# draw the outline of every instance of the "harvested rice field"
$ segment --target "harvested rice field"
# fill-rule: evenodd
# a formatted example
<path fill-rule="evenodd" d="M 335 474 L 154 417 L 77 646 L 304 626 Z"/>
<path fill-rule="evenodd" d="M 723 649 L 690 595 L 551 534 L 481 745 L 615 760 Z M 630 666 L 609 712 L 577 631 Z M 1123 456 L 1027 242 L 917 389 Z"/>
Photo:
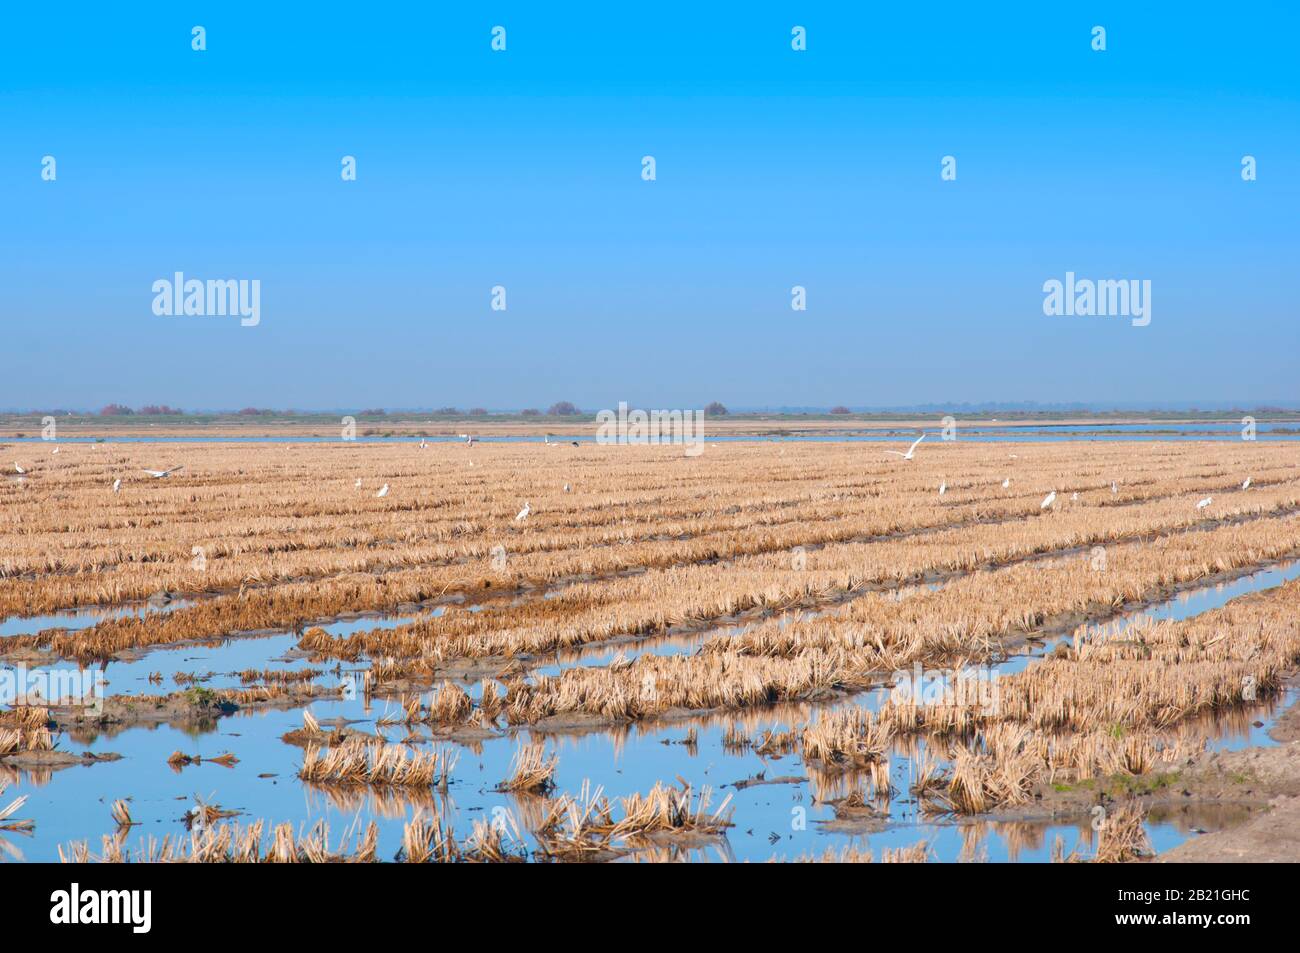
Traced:
<path fill-rule="evenodd" d="M 903 460 L 908 438 L 838 439 L 834 433 L 729 434 L 690 456 L 679 447 L 552 440 L 524 425 L 498 439 L 313 440 L 289 431 L 269 440 L 128 439 L 0 442 L 0 858 L 7 861 L 436 862 L 871 861 L 1130 862 L 1215 852 L 1215 838 L 1241 838 L 1300 787 L 1292 714 L 1300 650 L 1300 441 L 1139 437 L 937 440 Z"/>

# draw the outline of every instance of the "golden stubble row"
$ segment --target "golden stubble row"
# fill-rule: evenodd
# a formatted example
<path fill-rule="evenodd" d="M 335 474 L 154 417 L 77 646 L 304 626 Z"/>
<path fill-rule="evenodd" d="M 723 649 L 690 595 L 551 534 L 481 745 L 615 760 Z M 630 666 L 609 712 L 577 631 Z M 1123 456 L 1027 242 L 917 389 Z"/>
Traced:
<path fill-rule="evenodd" d="M 878 542 L 832 544 L 820 548 L 785 550 L 573 585 L 548 599 L 532 599 L 488 613 L 450 612 L 442 618 L 356 636 L 336 649 L 324 641 L 310 648 L 351 658 L 360 650 L 399 656 L 436 658 L 516 654 L 557 650 L 622 634 L 635 635 L 663 631 L 675 625 L 698 624 L 754 608 L 772 608 L 817 601 L 865 587 L 898 584 L 936 574 L 970 572 L 982 567 L 1038 554 L 1208 526 L 1225 519 L 1256 520 L 1300 507 L 1300 487 L 1285 484 L 1236 492 L 1222 498 L 1211 516 L 1197 509 L 1189 498 L 1163 499 L 1120 507 L 1092 507 L 1070 503 L 1008 523 L 982 524 Z M 442 570 L 411 570 L 378 576 L 358 573 L 329 581 L 293 583 L 210 599 L 160 615 L 112 619 L 83 631 L 8 638 L 6 648 L 47 647 L 67 657 L 105 657 L 127 648 L 252 631 L 300 626 L 351 611 L 395 610 L 399 605 L 435 599 L 456 588 Z M 463 588 L 472 589 L 476 579 L 461 577 Z"/>
<path fill-rule="evenodd" d="M 574 554 L 592 553 L 595 572 L 638 565 L 621 552 L 628 544 L 652 544 L 641 564 L 658 565 L 926 528 L 950 522 L 1030 515 L 1047 488 L 1078 487 L 1089 506 L 1125 505 L 1158 495 L 1229 488 L 1247 471 L 1260 487 L 1294 478 L 1297 459 L 1289 447 L 1204 444 L 1202 455 L 1154 444 L 1124 445 L 1160 451 L 1106 461 L 1111 448 L 1048 445 L 942 445 L 912 463 L 890 463 L 876 444 L 711 446 L 701 458 L 684 458 L 663 447 L 549 448 L 535 445 L 417 448 L 370 445 L 154 446 L 100 451 L 143 466 L 162 452 L 198 458 L 167 480 L 135 480 L 113 495 L 111 473 L 84 446 L 64 448 L 78 459 L 29 474 L 20 489 L 10 480 L 0 487 L 0 573 L 17 579 L 0 590 L 0 611 L 29 611 L 142 598 L 157 590 L 226 589 L 248 581 L 274 581 L 490 558 L 492 547 L 504 546 L 514 561 L 534 554 L 567 556 L 562 566 L 519 567 L 535 576 L 571 571 Z M 207 565 L 201 574 L 191 570 L 193 546 L 203 546 Z M 1106 474 L 1123 469 L 1121 492 L 1112 496 Z M 534 515 L 521 525 L 512 519 L 526 498 Z M 383 500 L 373 496 L 382 481 L 393 488 Z M 999 486 L 1003 472 L 1014 478 L 1009 490 Z M 1001 459 L 1008 446 L 1018 449 L 1017 459 Z M 942 501 L 935 490 L 945 480 L 950 488 Z M 91 483 L 72 479 L 85 466 Z"/>

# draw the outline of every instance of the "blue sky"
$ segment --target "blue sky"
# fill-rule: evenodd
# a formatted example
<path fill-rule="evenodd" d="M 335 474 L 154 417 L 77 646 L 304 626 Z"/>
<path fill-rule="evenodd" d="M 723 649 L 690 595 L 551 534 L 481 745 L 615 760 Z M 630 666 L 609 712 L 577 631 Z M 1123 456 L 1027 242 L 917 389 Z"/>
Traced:
<path fill-rule="evenodd" d="M 584 407 L 649 406 L 893 405 L 1016 400 L 1124 403 L 1300 400 L 1297 261 L 1300 202 L 1300 86 L 1293 47 L 1300 17 L 1293 4 L 1181 5 L 1157 12 L 1128 4 L 864 5 L 851 13 L 834 4 L 588 6 L 330 5 L 312 16 L 265 3 L 8 6 L 0 34 L 0 273 L 5 371 L 0 408 L 165 403 L 186 407 L 541 406 L 566 398 Z M 231 318 L 154 316 L 151 283 L 178 270 L 190 277 L 260 279 L 261 324 L 247 329 Z M 1065 276 L 1152 280 L 1152 324 L 1136 329 L 1124 318 L 1044 316 L 1042 282 Z M 808 311 L 790 310 L 791 286 L 807 287 Z M 340 180 L 341 156 L 357 157 L 357 182 Z M 789 49 L 794 24 L 808 28 L 808 51 Z M 490 288 L 505 285 L 509 310 L 490 310 Z M 957 181 L 940 181 L 942 156 L 957 157 Z M 1258 159 L 1258 182 L 1241 181 L 1244 154 Z M 658 181 L 641 181 L 641 156 L 656 157 Z M 507 52 L 489 49 L 495 24 L 507 27 Z M 207 28 L 207 51 L 190 50 L 193 25 Z M 57 158 L 57 181 L 41 181 L 42 156 Z M 1095 24 L 1107 27 L 1107 51 L 1089 48 Z"/>

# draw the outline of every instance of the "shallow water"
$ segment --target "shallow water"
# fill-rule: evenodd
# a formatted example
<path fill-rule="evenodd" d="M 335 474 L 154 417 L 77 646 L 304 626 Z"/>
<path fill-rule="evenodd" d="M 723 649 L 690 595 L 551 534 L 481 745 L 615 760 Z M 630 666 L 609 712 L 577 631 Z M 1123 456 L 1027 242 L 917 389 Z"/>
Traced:
<path fill-rule="evenodd" d="M 824 705 L 800 705 L 698 718 L 675 724 L 640 724 L 614 730 L 551 735 L 524 730 L 471 746 L 437 744 L 460 752 L 448 794 L 385 794 L 367 789 L 312 789 L 295 779 L 303 752 L 280 741 L 281 735 L 302 725 L 302 710 L 240 712 L 200 731 L 166 726 L 136 727 L 91 738 L 61 738 L 61 750 L 121 753 L 123 761 L 53 771 L 16 771 L 0 762 L 0 778 L 13 782 L 3 798 L 31 795 L 18 816 L 36 821 L 35 835 L 0 834 L 0 858 L 54 861 L 59 844 L 87 838 L 98 852 L 100 836 L 112 830 L 108 807 L 118 798 L 129 798 L 136 826 L 126 843 L 137 846 L 142 837 L 184 836 L 183 815 L 198 798 L 242 813 L 238 821 L 292 822 L 297 830 L 327 820 L 336 846 L 346 830 L 374 819 L 380 827 L 380 857 L 391 858 L 399 847 L 403 824 L 418 805 L 439 809 L 459 840 L 468 836 L 476 819 L 492 820 L 497 809 L 507 809 L 526 832 L 528 818 L 537 814 L 537 801 L 496 792 L 520 743 L 538 737 L 559 754 L 558 791 L 576 793 L 588 779 L 613 800 L 681 776 L 696 790 L 712 786 L 714 806 L 731 793 L 734 827 L 707 846 L 676 852 L 663 847 L 640 855 L 695 860 L 785 860 L 849 846 L 876 852 L 927 840 L 939 860 L 1046 861 L 1058 835 L 1067 850 L 1091 851 L 1090 817 L 1064 824 L 919 816 L 907 789 L 924 742 L 908 741 L 890 756 L 895 798 L 880 805 L 886 829 L 860 832 L 827 830 L 836 815 L 825 799 L 846 794 L 864 780 L 852 774 L 821 776 L 809 770 L 796 753 L 769 758 L 723 745 L 728 726 L 740 726 L 749 737 L 788 730 L 829 709 L 846 706 L 879 707 L 885 688 Z M 290 656 L 298 637 L 288 633 L 154 649 L 135 661 L 113 662 L 104 669 L 115 693 L 159 693 L 174 690 L 173 673 L 218 671 L 204 687 L 234 686 L 240 669 L 314 667 L 305 659 Z M 1246 593 L 1271 588 L 1300 575 L 1300 560 L 1179 596 L 1110 624 L 1122 627 L 1141 617 L 1188 618 Z M 1274 716 L 1296 699 L 1292 693 L 1217 721 L 1216 747 L 1271 744 L 1265 733 Z M 1193 827 L 1209 830 L 1243 819 L 1239 814 L 1207 811 L 1153 816 L 1146 826 L 1156 850 L 1167 850 L 1191 836 Z M 315 701 L 308 707 L 322 723 L 338 717 L 358 720 L 357 729 L 380 731 L 374 723 L 396 705 L 357 698 Z M 208 758 L 231 752 L 241 759 L 231 769 L 209 762 L 172 771 L 165 761 L 176 750 Z M 705 633 L 639 642 L 635 651 L 692 652 Z M 573 652 L 544 672 L 579 664 L 605 664 L 630 647 Z M 412 621 L 413 616 L 371 617 L 335 622 L 325 628 L 336 634 Z M 770 779 L 793 775 L 798 781 L 736 789 L 728 785 L 762 772 Z M 1015 672 L 1051 646 L 1006 659 L 997 670 Z M 406 727 L 381 729 L 391 742 L 403 740 Z M 147 682 L 152 672 L 163 674 L 162 686 Z M 338 683 L 332 666 L 320 681 Z"/>
<path fill-rule="evenodd" d="M 87 607 L 31 616 L 12 616 L 0 618 L 0 637 L 36 633 L 49 628 L 59 628 L 69 630 L 82 630 L 104 621 L 132 616 L 142 617 L 149 614 L 170 612 L 194 604 L 194 600 L 178 599 L 163 605 L 155 605 L 144 602 L 110 607 Z"/>

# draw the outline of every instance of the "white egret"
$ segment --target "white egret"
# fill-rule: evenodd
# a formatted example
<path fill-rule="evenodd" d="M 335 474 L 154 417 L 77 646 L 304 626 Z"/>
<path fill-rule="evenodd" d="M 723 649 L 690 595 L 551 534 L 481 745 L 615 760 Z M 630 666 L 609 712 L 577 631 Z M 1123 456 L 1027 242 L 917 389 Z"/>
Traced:
<path fill-rule="evenodd" d="M 1111 490 L 1113 495 L 1117 494 L 1118 490 L 1116 481 L 1112 481 Z"/>
<path fill-rule="evenodd" d="M 941 482 L 938 492 L 939 496 L 942 497 L 946 492 L 946 481 Z"/>
<path fill-rule="evenodd" d="M 924 432 L 911 445 L 906 453 L 900 451 L 886 450 L 886 453 L 900 456 L 905 460 L 913 460 L 915 449 L 925 438 L 928 435 Z"/>
<path fill-rule="evenodd" d="M 362 486 L 362 478 L 356 478 L 354 486 L 356 489 L 360 489 Z"/>
<path fill-rule="evenodd" d="M 53 454 L 58 454 L 60 451 L 60 447 L 56 446 L 55 446 L 52 451 Z"/>
<path fill-rule="evenodd" d="M 1207 497 L 1197 502 L 1196 507 L 1198 510 L 1206 508 L 1208 506 L 1212 503 L 1212 497 Z"/>
<path fill-rule="evenodd" d="M 122 479 L 118 478 L 114 480 L 112 487 L 112 492 L 116 493 L 120 492 L 121 480 Z"/>
<path fill-rule="evenodd" d="M 15 461 L 14 466 L 16 472 L 21 475 L 26 473 L 26 470 Z"/>
<path fill-rule="evenodd" d="M 1001 484 L 1003 489 L 1009 488 L 1011 482 L 1009 476 Z"/>
<path fill-rule="evenodd" d="M 1243 483 L 1241 488 L 1244 490 L 1248 489 L 1252 482 L 1252 478 L 1248 477 Z"/>
<path fill-rule="evenodd" d="M 386 482 L 378 492 L 377 491 L 376 498 L 381 498 L 385 497 L 389 491 L 389 486 Z"/>
<path fill-rule="evenodd" d="M 1079 497 L 1079 495 L 1077 491 L 1072 494 L 1071 500 L 1073 501 L 1077 501 Z"/>
<path fill-rule="evenodd" d="M 528 517 L 531 512 L 530 504 L 526 501 L 522 509 L 516 516 L 514 521 L 517 522 L 521 521 Z"/>
<path fill-rule="evenodd" d="M 571 487 L 569 483 L 565 483 L 563 487 L 563 492 L 567 493 L 571 492 Z"/>
<path fill-rule="evenodd" d="M 154 478 L 164 478 L 173 473 L 185 468 L 181 465 L 162 470 L 158 470 L 144 469 L 145 472 Z"/>
<path fill-rule="evenodd" d="M 1055 489 L 1046 496 L 1040 505 L 1040 510 L 1044 510 L 1050 507 L 1054 502 L 1057 495 Z"/>

